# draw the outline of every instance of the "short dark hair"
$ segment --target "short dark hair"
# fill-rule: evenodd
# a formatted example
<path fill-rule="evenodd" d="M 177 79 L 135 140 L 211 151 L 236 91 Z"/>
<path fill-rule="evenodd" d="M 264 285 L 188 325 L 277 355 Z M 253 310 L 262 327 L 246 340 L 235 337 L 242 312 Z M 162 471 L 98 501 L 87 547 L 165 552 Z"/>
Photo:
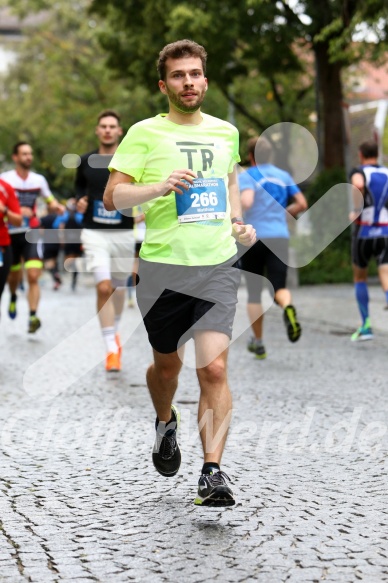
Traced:
<path fill-rule="evenodd" d="M 273 149 L 271 144 L 267 138 L 263 137 L 255 137 L 248 140 L 248 153 L 254 157 L 256 164 L 263 164 L 267 163 L 271 160 Z"/>
<path fill-rule="evenodd" d="M 184 39 L 166 45 L 160 52 L 157 67 L 160 80 L 165 80 L 166 74 L 166 62 L 168 58 L 177 59 L 191 57 L 197 57 L 201 59 L 204 75 L 206 72 L 206 65 L 207 55 L 206 51 L 202 45 L 200 45 L 194 41 L 188 39 Z"/>
<path fill-rule="evenodd" d="M 112 117 L 116 118 L 120 126 L 121 121 L 120 114 L 119 116 L 118 112 L 112 109 L 106 109 L 102 111 L 101 111 L 98 116 L 97 120 L 98 124 L 102 118 L 107 117 Z"/>
<path fill-rule="evenodd" d="M 19 141 L 13 146 L 12 151 L 12 155 L 17 155 L 20 147 L 25 145 L 30 146 L 30 145 L 28 142 L 24 141 Z"/>
<path fill-rule="evenodd" d="M 365 159 L 372 158 L 377 158 L 378 156 L 378 145 L 376 141 L 372 139 L 359 144 L 359 150 L 362 155 Z"/>

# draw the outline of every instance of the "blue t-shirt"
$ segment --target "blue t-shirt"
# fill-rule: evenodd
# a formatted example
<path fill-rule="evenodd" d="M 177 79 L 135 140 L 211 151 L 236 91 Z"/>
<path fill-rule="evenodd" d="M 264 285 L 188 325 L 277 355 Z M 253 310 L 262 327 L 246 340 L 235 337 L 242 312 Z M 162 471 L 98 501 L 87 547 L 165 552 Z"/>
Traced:
<path fill-rule="evenodd" d="M 291 201 L 292 197 L 301 191 L 294 183 L 290 174 L 279 168 L 271 164 L 261 164 L 258 166 L 253 166 L 243 172 L 238 176 L 240 191 L 247 189 L 254 189 L 254 201 L 252 207 L 244 212 L 244 219 L 247 224 L 252 224 L 256 231 L 258 239 L 269 238 L 289 238 L 289 234 L 286 217 L 285 209 Z"/>

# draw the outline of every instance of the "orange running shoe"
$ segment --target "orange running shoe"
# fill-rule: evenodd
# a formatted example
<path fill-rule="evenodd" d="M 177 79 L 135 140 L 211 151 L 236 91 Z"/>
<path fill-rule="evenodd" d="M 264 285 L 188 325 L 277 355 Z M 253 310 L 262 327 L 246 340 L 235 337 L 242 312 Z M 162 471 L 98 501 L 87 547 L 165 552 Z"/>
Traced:
<path fill-rule="evenodd" d="M 107 372 L 119 372 L 121 369 L 121 364 L 120 357 L 119 353 L 108 353 L 106 359 L 106 363 L 105 367 Z"/>
<path fill-rule="evenodd" d="M 119 356 L 121 359 L 122 351 L 122 346 L 120 336 L 118 333 L 116 333 L 115 338 L 118 349 Z"/>

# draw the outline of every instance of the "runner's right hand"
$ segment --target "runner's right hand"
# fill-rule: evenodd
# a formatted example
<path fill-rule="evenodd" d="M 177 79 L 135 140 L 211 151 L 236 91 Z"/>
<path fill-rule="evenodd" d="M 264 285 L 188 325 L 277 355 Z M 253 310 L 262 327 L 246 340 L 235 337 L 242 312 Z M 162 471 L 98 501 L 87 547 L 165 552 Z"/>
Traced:
<path fill-rule="evenodd" d="M 173 192 L 179 194 L 183 194 L 183 190 L 188 190 L 189 186 L 187 183 L 193 184 L 193 179 L 197 178 L 197 174 L 191 170 L 188 169 L 174 170 L 167 180 L 162 183 L 162 196 L 166 196 Z"/>
<path fill-rule="evenodd" d="M 76 209 L 79 213 L 83 214 L 86 212 L 88 205 L 88 197 L 86 196 L 82 196 L 76 203 Z"/>
<path fill-rule="evenodd" d="M 21 213 L 23 217 L 30 218 L 34 215 L 33 211 L 30 207 L 22 206 L 21 207 Z"/>

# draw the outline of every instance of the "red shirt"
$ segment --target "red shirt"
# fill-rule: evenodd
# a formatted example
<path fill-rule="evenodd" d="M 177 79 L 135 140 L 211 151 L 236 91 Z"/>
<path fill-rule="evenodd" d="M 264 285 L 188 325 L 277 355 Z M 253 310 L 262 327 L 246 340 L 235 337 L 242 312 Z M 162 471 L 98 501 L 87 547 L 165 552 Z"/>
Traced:
<path fill-rule="evenodd" d="M 0 201 L 4 204 L 6 208 L 12 212 L 16 213 L 21 214 L 20 205 L 14 190 L 13 187 L 6 182 L 0 178 Z M 6 224 L 4 221 L 4 214 L 0 211 L 0 246 L 6 246 L 10 245 L 10 238 Z"/>

